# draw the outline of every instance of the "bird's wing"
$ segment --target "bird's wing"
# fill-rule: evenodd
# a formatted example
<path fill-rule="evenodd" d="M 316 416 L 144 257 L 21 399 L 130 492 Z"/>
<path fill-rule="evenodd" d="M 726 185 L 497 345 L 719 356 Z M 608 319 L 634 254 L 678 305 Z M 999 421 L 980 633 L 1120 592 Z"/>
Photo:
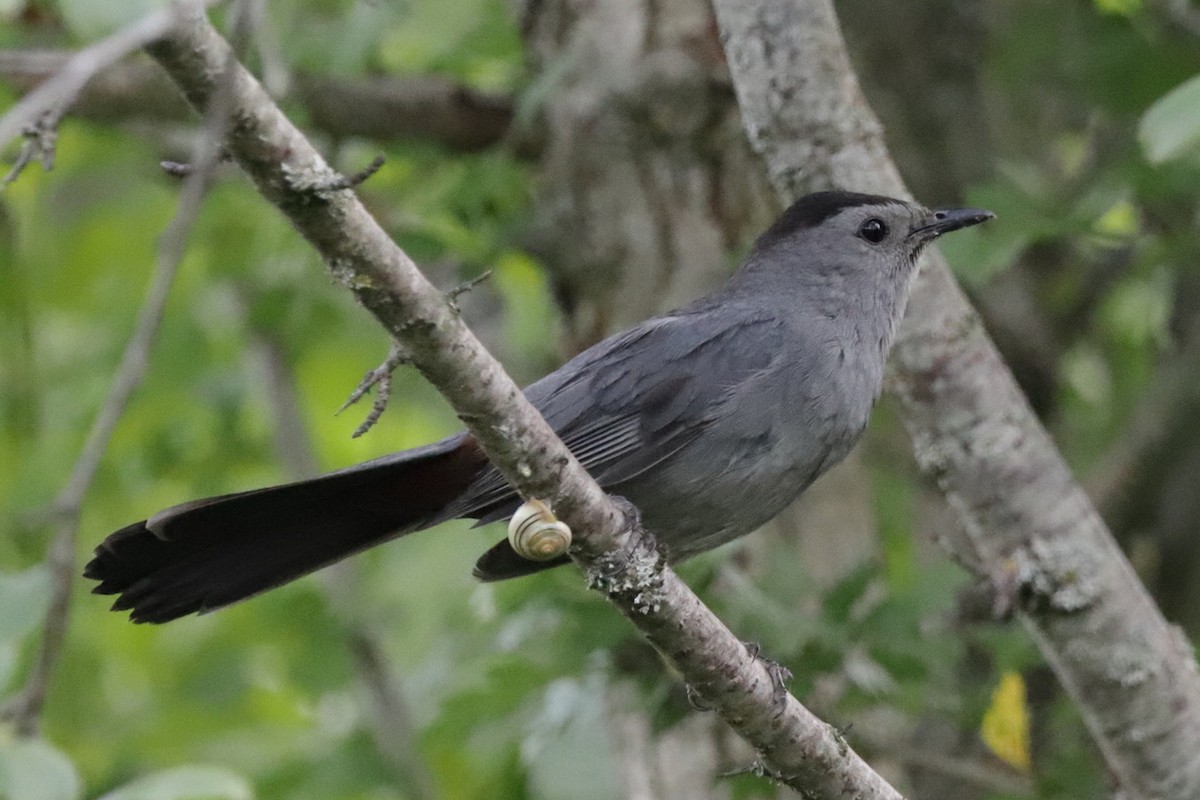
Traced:
<path fill-rule="evenodd" d="M 737 313 L 727 307 L 719 313 L 708 310 L 655 318 L 584 352 L 553 373 L 526 388 L 526 394 L 571 451 L 602 486 L 610 487 L 632 479 L 678 451 L 703 430 L 724 397 L 748 378 L 767 368 L 782 347 L 783 331 L 778 319 L 769 316 Z M 510 514 L 516 499 L 510 485 L 494 468 L 488 467 L 452 508 L 453 514 L 491 521 Z"/>

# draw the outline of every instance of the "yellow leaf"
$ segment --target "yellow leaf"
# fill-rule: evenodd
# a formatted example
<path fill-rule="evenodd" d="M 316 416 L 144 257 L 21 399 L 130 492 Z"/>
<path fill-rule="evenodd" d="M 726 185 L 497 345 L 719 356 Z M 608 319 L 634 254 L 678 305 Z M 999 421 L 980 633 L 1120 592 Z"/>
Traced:
<path fill-rule="evenodd" d="M 980 730 L 983 741 L 996 756 L 1015 768 L 1026 773 L 1030 771 L 1029 717 L 1026 699 L 1026 689 L 1022 676 L 1016 672 L 1007 672 L 1002 675 L 999 683 L 993 694 L 990 706 L 984 715 Z"/>

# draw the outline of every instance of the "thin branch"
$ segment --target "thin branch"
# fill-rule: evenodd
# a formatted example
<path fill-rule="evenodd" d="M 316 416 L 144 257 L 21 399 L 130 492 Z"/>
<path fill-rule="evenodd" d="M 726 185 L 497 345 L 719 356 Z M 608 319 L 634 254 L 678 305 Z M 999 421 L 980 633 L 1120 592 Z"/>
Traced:
<path fill-rule="evenodd" d="M 261 80 L 269 93 L 277 97 L 285 95 L 292 80 L 291 70 L 284 56 L 279 34 L 267 13 L 267 0 L 247 0 L 247 10 L 250 20 L 251 36 L 262 74 Z"/>
<path fill-rule="evenodd" d="M 417 733 L 402 687 L 392 671 L 380 640 L 363 621 L 353 600 L 359 596 L 361 584 L 354 562 L 344 561 L 323 572 L 321 584 L 331 609 L 342 625 L 358 677 L 369 696 L 368 712 L 377 749 L 394 770 L 414 800 L 431 800 L 437 796 L 432 777 L 416 746 Z M 279 460 L 291 478 L 298 480 L 316 475 L 318 467 L 310 436 L 301 416 L 296 394 L 295 378 L 279 343 L 267 334 L 256 331 L 251 335 L 263 369 Z"/>
<path fill-rule="evenodd" d="M 193 173 L 195 168 L 193 164 L 184 162 L 177 162 L 169 160 L 164 160 L 160 162 L 160 166 L 165 173 L 173 177 L 180 178 L 184 178 Z M 222 149 L 218 154 L 218 163 L 226 162 L 231 160 L 228 154 Z"/>
<path fill-rule="evenodd" d="M 405 778 L 408 795 L 416 800 L 431 800 L 438 796 L 432 777 L 416 746 L 417 734 L 410 709 L 398 680 L 393 673 L 380 640 L 360 623 L 349 623 L 347 633 L 348 643 L 359 677 L 369 694 L 372 729 L 377 748 L 396 772 Z"/>
<path fill-rule="evenodd" d="M 1145 464 L 1158 456 L 1170 436 L 1191 421 L 1193 412 L 1200 400 L 1200 315 L 1190 323 L 1190 328 L 1179 350 L 1158 367 L 1153 384 L 1145 391 L 1119 436 L 1097 460 L 1096 464 L 1086 477 L 1084 485 L 1093 501 L 1107 515 L 1114 513 L 1126 499 L 1127 490 Z"/>
<path fill-rule="evenodd" d="M 813 798 L 897 799 L 901 796 L 855 754 L 836 730 L 815 717 L 788 693 L 779 694 L 767 668 L 709 611 L 668 566 L 630 507 L 608 499 L 451 307 L 348 190 L 332 192 L 297 188 L 317 186 L 333 172 L 300 132 L 280 112 L 259 84 L 239 65 L 223 76 L 228 47 L 202 15 L 195 15 L 148 48 L 199 110 L 208 106 L 217 80 L 228 80 L 233 87 L 238 125 L 230 131 L 227 148 L 268 200 L 277 205 L 326 260 L 335 279 L 345 284 L 411 354 L 414 364 L 450 402 L 495 465 L 524 497 L 543 498 L 576 533 L 572 556 L 584 569 L 591 585 L 604 593 L 638 628 L 704 700 L 757 749 L 774 775 Z"/>
<path fill-rule="evenodd" d="M 217 101 L 207 116 L 204 134 L 197 143 L 196 167 L 184 182 L 176 212 L 160 239 L 153 276 L 133 332 L 125 348 L 103 404 L 93 422 L 80 455 L 74 465 L 67 483 L 52 504 L 58 525 L 48 555 L 52 579 L 52 592 L 43 627 L 41 643 L 30 673 L 23 687 L 0 709 L 0 719 L 12 720 L 20 735 L 35 735 L 49 684 L 59 659 L 68 627 L 72 587 L 76 577 L 75 552 L 81 508 L 114 431 L 147 370 L 152 349 L 164 315 L 166 303 L 190 233 L 218 163 L 225 116 L 221 113 L 225 104 Z"/>
<path fill-rule="evenodd" d="M 985 579 L 1014 575 L 1020 617 L 1081 713 L 1105 760 L 1132 799 L 1185 800 L 1200 797 L 1200 679 L 1192 649 L 1177 629 L 1167 625 L 1026 401 L 938 251 L 928 254 L 893 352 L 890 387 L 896 394 L 920 465 L 937 480 L 962 525 L 962 544 L 975 558 Z M 830 0 L 715 0 L 717 13 L 746 128 L 784 198 L 831 185 L 904 197 L 909 195 L 884 143 L 880 124 L 860 92 Z"/>
<path fill-rule="evenodd" d="M 56 120 L 51 112 L 45 112 L 38 120 L 27 127 L 23 132 L 25 142 L 15 159 L 12 167 L 0 182 L 0 191 L 15 180 L 27 166 L 35 160 L 40 161 L 43 171 L 50 172 L 53 168 L 57 139 Z"/>
<path fill-rule="evenodd" d="M 370 431 L 385 411 L 390 400 L 392 375 L 398 367 L 411 363 L 411 358 L 403 346 L 393 339 L 390 345 L 388 356 L 382 364 L 367 372 L 364 377 L 339 409 L 335 412 L 335 416 L 341 413 L 361 399 L 372 387 L 376 388 L 376 397 L 367 416 L 351 435 L 352 438 L 357 438 Z"/>
<path fill-rule="evenodd" d="M 457 300 L 461 296 L 472 291 L 474 288 L 488 280 L 492 277 L 493 271 L 489 269 L 478 275 L 463 282 L 446 293 L 448 300 L 452 307 L 458 310 Z"/>
<path fill-rule="evenodd" d="M 264 57 L 264 71 L 270 65 L 272 95 L 284 84 L 292 87 L 288 100 L 301 104 L 312 128 L 338 138 L 363 137 L 382 142 L 426 139 L 458 151 L 475 152 L 504 142 L 513 133 L 514 99 L 509 95 L 481 91 L 440 76 L 382 77 L 358 78 L 297 74 L 285 80 L 284 66 Z M 111 123 L 140 118 L 174 122 L 190 120 L 189 109 L 154 64 L 131 58 L 107 67 L 92 76 L 71 104 L 70 114 Z M 28 92 L 59 71 L 72 58 L 70 53 L 57 50 L 0 49 L 0 83 Z M 519 135 L 514 143 L 518 155 L 527 156 L 537 152 L 537 130 Z M 264 36 L 256 36 L 255 41 L 267 47 Z"/>
<path fill-rule="evenodd" d="M 149 14 L 128 26 L 77 52 L 50 78 L 22 98 L 0 120 L 0 150 L 19 135 L 27 135 L 26 150 L 41 151 L 39 157 L 45 162 L 49 157 L 46 153 L 46 132 L 55 130 L 61 117 L 90 79 L 99 72 L 166 32 L 183 13 L 206 8 L 215 0 L 177 0 L 170 5 Z M 23 152 L 18 158 L 18 163 L 29 163 L 33 157 Z M 6 184 L 17 176 L 11 172 L 5 179 Z"/>
<path fill-rule="evenodd" d="M 341 175 L 322 188 L 326 190 L 335 190 L 356 188 L 375 174 L 384 164 L 386 160 L 383 155 L 376 155 L 367 166 L 357 172 L 350 175 Z"/>

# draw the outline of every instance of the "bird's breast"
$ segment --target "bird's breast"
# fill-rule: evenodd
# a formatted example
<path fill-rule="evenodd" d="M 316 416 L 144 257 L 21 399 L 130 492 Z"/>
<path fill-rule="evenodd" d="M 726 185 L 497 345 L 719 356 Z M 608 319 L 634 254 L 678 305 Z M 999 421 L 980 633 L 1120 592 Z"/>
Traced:
<path fill-rule="evenodd" d="M 703 434 L 648 476 L 618 489 L 641 509 L 645 523 L 667 547 L 673 558 L 687 557 L 749 533 L 775 517 L 824 471 L 843 458 L 862 432 L 873 398 L 859 404 L 861 389 L 844 386 L 836 375 L 801 375 L 787 369 L 773 369 L 755 377 L 729 395 L 714 413 Z"/>

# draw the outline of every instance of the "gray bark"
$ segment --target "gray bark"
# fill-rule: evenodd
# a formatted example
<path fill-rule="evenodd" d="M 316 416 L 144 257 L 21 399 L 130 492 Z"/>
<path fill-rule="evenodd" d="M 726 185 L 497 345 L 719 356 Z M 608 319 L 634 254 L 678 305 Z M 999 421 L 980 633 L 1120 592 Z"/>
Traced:
<path fill-rule="evenodd" d="M 921 466 L 935 478 L 955 511 L 978 573 L 1018 607 L 1023 621 L 1079 709 L 1109 765 L 1130 798 L 1191 800 L 1200 796 L 1200 682 L 1191 648 L 1181 633 L 1165 622 L 1029 407 L 941 257 L 934 251 L 927 259 L 894 352 L 891 387 L 898 397 Z M 764 156 L 777 189 L 787 198 L 830 185 L 907 197 L 907 191 L 885 147 L 880 124 L 865 102 L 848 60 L 833 8 L 827 0 L 717 0 L 716 7 L 749 137 Z"/>
<path fill-rule="evenodd" d="M 568 351 L 578 350 L 613 331 L 692 300 L 726 278 L 732 266 L 728 251 L 743 246 L 771 220 L 777 207 L 761 165 L 744 140 L 710 6 L 702 0 L 601 0 L 591 3 L 549 0 L 528 3 L 522 14 L 523 36 L 548 89 L 542 109 L 544 146 L 539 161 L 534 229 L 528 244 L 549 268 L 569 325 Z"/>

